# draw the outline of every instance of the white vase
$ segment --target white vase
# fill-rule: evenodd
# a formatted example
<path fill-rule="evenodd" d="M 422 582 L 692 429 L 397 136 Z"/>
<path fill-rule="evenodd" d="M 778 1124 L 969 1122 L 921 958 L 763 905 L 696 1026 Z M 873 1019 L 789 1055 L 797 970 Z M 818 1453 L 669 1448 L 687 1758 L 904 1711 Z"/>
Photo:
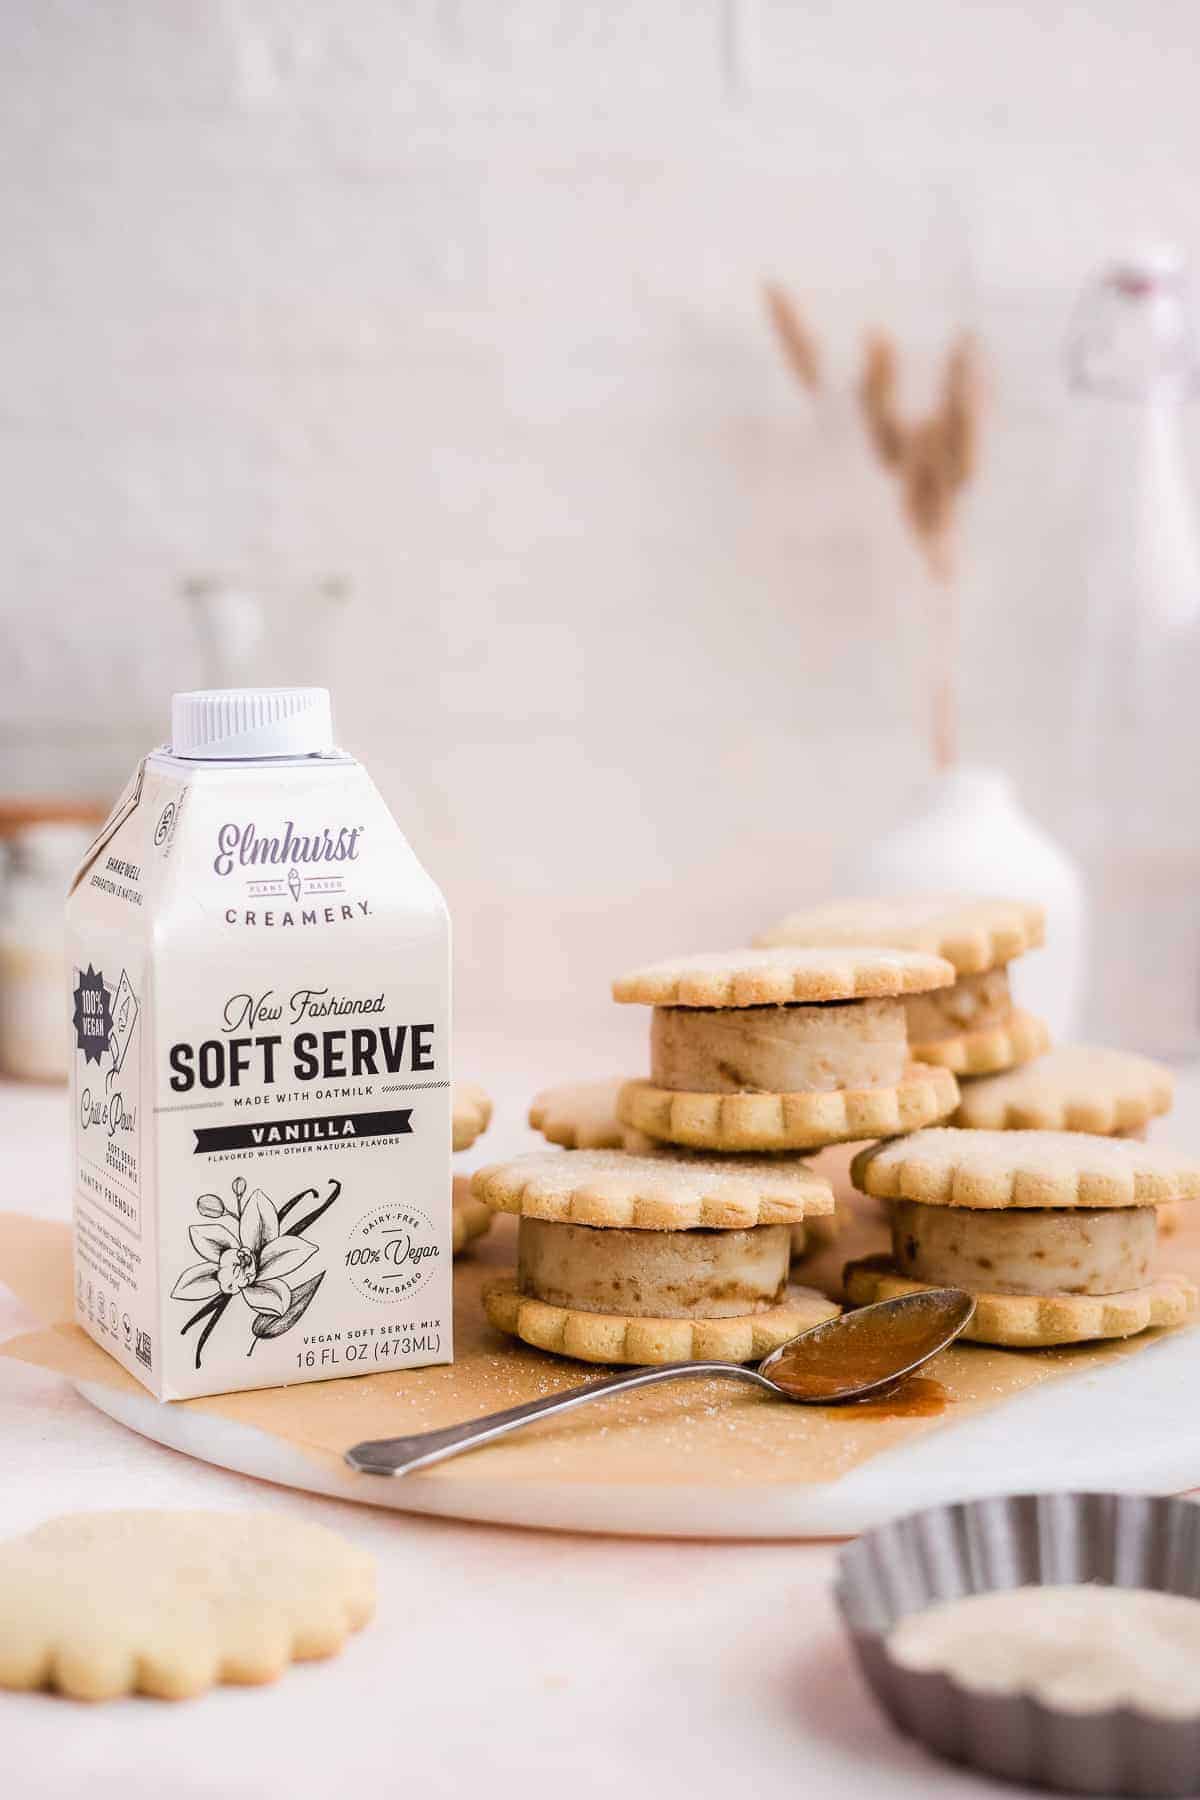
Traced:
<path fill-rule="evenodd" d="M 848 892 L 875 895 L 943 892 L 1039 901 L 1046 909 L 1046 945 L 1013 964 L 1013 987 L 1019 1001 L 1046 1021 L 1056 1042 L 1068 1041 L 1078 1028 L 1087 944 L 1087 906 L 1083 878 L 1073 861 L 1021 807 L 1012 780 L 1000 770 L 960 766 L 937 775 L 914 814 L 881 838 L 859 847 L 847 866 L 842 884 Z"/>

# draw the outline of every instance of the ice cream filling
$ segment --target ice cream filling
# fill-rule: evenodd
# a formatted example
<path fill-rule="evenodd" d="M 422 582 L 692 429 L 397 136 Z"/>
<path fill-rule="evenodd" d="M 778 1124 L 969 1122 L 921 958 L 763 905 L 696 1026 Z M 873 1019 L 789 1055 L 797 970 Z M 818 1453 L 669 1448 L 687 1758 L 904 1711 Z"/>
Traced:
<path fill-rule="evenodd" d="M 1140 1288 L 1150 1279 L 1158 1219 L 1154 1206 L 1107 1209 L 1014 1209 L 1006 1211 L 979 1211 L 899 1200 L 892 1203 L 893 1256 L 899 1272 L 916 1280 L 962 1287 L 975 1292 L 1039 1295 L 1105 1295 Z"/>
<path fill-rule="evenodd" d="M 743 1230 L 681 1230 L 609 1229 L 526 1218 L 520 1220 L 518 1236 L 518 1283 L 521 1293 L 549 1304 L 596 1313 L 665 1318 L 726 1318 L 761 1312 L 779 1303 L 786 1293 L 791 1244 L 788 1225 L 765 1225 Z"/>
<path fill-rule="evenodd" d="M 724 1009 L 660 1007 L 653 1010 L 651 1029 L 651 1080 L 659 1087 L 675 1091 L 717 1093 L 772 1093 L 819 1092 L 895 1085 L 901 1080 L 908 1058 L 904 1005 L 900 999 L 870 999 L 843 1003 L 801 1004 Z"/>
<path fill-rule="evenodd" d="M 1002 966 L 977 974 L 960 976 L 952 986 L 931 992 L 906 997 L 903 1003 L 907 1017 L 908 1038 L 919 1060 L 919 1044 L 960 1036 L 964 1033 L 997 1028 L 1008 1023 L 1013 1011 L 1007 967 Z"/>

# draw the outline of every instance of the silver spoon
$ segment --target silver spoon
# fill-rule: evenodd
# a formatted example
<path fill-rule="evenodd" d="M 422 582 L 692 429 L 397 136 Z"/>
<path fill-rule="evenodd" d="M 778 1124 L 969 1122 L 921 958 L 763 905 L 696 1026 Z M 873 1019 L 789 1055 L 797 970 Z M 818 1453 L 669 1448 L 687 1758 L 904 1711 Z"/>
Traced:
<path fill-rule="evenodd" d="M 687 1362 L 645 1367 L 621 1373 L 457 1425 L 408 1436 L 364 1441 L 346 1450 L 345 1459 L 355 1470 L 376 1475 L 398 1476 L 437 1463 L 512 1432 L 526 1424 L 601 1398 L 674 1379 L 725 1377 L 754 1384 L 779 1398 L 804 1404 L 829 1404 L 859 1400 L 889 1387 L 918 1369 L 960 1335 L 975 1311 L 975 1301 L 966 1291 L 945 1288 L 922 1290 L 838 1315 L 791 1339 L 753 1368 L 729 1362 Z"/>

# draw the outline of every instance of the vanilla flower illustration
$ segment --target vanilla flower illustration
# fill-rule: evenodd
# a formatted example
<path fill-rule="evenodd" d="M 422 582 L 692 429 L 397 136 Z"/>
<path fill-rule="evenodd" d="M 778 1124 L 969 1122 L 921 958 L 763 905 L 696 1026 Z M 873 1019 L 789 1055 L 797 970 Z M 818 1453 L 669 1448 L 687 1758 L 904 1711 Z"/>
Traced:
<path fill-rule="evenodd" d="M 315 1253 L 318 1246 L 299 1236 L 280 1232 L 277 1208 L 260 1188 L 243 1200 L 239 1215 L 224 1211 L 220 1217 L 210 1218 L 211 1206 L 200 1209 L 207 1215 L 188 1232 L 193 1247 L 202 1260 L 185 1271 L 176 1282 L 170 1297 L 189 1302 L 206 1301 L 239 1293 L 254 1312 L 281 1315 L 292 1305 L 292 1292 L 285 1278 L 301 1268 Z"/>

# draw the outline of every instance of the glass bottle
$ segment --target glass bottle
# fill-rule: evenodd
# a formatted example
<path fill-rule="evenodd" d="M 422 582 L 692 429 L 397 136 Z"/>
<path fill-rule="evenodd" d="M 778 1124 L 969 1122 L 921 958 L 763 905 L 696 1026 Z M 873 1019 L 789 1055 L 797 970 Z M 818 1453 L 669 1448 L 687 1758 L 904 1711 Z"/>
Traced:
<path fill-rule="evenodd" d="M 336 646 L 338 626 L 351 597 L 351 584 L 346 576 L 333 574 L 306 581 L 252 581 L 198 573 L 184 579 L 181 590 L 190 610 L 202 661 L 203 685 L 216 688 L 255 684 L 268 677 L 289 685 L 305 685 L 325 678 Z"/>
<path fill-rule="evenodd" d="M 1094 949 L 1089 979 L 1089 1029 L 1103 1040 L 1177 1058 L 1200 1054 L 1200 819 L 1193 789 L 1200 756 L 1200 541 L 1181 443 L 1182 402 L 1194 391 L 1200 366 L 1189 273 L 1179 252 L 1161 249 L 1136 253 L 1111 264 L 1084 290 L 1068 341 L 1068 368 L 1079 411 L 1083 484 L 1079 542 L 1083 611 L 1071 721 L 1079 849 L 1092 888 Z"/>
<path fill-rule="evenodd" d="M 9 875 L 0 922 L 0 1074 L 19 1080 L 64 1081 L 68 1073 L 69 1033 L 62 1002 L 65 967 L 63 903 L 72 874 L 95 832 L 92 827 L 64 821 L 31 821 L 12 834 L 8 843 Z"/>

